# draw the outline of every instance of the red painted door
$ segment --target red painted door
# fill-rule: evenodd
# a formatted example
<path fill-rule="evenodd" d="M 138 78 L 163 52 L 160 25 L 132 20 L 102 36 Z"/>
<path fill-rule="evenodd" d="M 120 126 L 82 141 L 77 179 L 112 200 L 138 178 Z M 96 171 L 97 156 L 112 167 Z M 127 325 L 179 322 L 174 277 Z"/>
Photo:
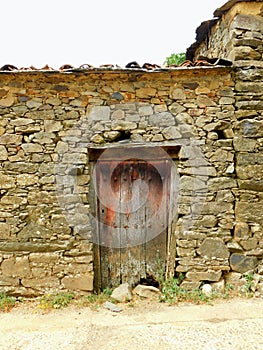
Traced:
<path fill-rule="evenodd" d="M 165 271 L 167 255 L 167 235 L 169 224 L 170 207 L 171 167 L 171 160 L 154 160 L 148 161 L 137 159 L 123 161 L 107 160 L 98 160 L 95 166 L 95 198 L 97 222 L 97 243 L 95 251 L 95 286 L 97 290 L 109 287 L 115 287 L 121 283 L 127 282 L 132 285 L 139 283 L 142 278 L 150 277 L 157 278 L 160 270 Z"/>

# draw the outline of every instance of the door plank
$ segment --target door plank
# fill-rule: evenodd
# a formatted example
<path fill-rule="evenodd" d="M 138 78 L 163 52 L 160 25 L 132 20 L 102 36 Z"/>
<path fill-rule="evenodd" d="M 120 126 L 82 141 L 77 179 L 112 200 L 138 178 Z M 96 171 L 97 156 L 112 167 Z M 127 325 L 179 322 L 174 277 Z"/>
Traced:
<path fill-rule="evenodd" d="M 150 162 L 132 159 L 121 162 L 117 160 L 99 160 L 96 164 L 96 188 L 98 199 L 95 203 L 97 207 L 98 226 L 100 249 L 94 245 L 96 258 L 94 262 L 97 266 L 95 272 L 98 276 L 96 282 L 97 288 L 115 287 L 122 283 L 127 282 L 132 285 L 139 283 L 141 279 L 151 275 L 157 279 L 160 268 L 164 273 L 168 267 L 167 254 L 168 243 L 172 244 L 172 233 L 168 232 L 171 200 L 172 200 L 170 191 L 171 183 L 171 164 L 168 160 L 156 159 Z M 140 244 L 138 244 L 138 234 L 140 239 Z M 171 262 L 169 262 L 169 270 L 171 267 Z M 159 234 L 155 235 L 157 229 Z"/>

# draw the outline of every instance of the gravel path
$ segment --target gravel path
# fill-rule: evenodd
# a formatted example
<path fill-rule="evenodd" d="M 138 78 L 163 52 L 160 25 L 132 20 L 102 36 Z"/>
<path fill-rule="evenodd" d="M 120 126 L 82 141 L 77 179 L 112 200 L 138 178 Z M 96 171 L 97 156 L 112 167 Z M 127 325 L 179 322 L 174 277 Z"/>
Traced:
<path fill-rule="evenodd" d="M 212 305 L 191 305 L 169 306 L 158 303 L 140 302 L 132 308 L 124 305 L 121 313 L 117 314 L 101 308 L 96 311 L 87 308 L 71 307 L 61 310 L 54 310 L 47 313 L 40 310 L 35 306 L 24 305 L 13 310 L 9 313 L 0 313 L 0 349 L 22 350 L 84 350 L 88 349 L 97 350 L 124 350 L 128 349 L 135 350 L 144 350 L 158 348 L 158 350 L 183 349 L 200 350 L 227 350 L 250 349 L 263 350 L 263 299 L 234 299 L 236 300 L 216 302 Z"/>

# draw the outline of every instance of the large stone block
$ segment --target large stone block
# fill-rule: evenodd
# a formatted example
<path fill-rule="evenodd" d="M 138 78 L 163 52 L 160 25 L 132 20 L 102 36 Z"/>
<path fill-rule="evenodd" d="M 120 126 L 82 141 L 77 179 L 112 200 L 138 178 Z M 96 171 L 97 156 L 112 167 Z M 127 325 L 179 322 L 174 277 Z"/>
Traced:
<path fill-rule="evenodd" d="M 218 282 L 220 279 L 222 275 L 222 271 L 218 270 L 219 271 L 207 270 L 209 271 L 202 272 L 194 271 L 190 271 L 186 273 L 186 278 L 190 281 L 194 282 L 205 281 L 209 281 Z"/>
<path fill-rule="evenodd" d="M 9 175 L 5 175 L 1 174 L 0 179 L 0 189 L 9 189 L 15 187 L 15 177 L 10 175 L 9 177 Z"/>
<path fill-rule="evenodd" d="M 22 278 L 30 275 L 30 268 L 28 258 L 27 256 L 23 257 L 19 257 L 15 258 L 7 259 L 2 262 L 1 267 L 3 275 L 7 276 L 14 277 Z"/>
<path fill-rule="evenodd" d="M 249 257 L 242 254 L 234 253 L 236 254 L 232 254 L 230 258 L 230 265 L 232 270 L 241 273 L 245 273 L 251 270 L 254 270 L 258 263 L 258 259 L 255 257 Z"/>
<path fill-rule="evenodd" d="M 240 130 L 241 135 L 242 135 L 245 137 L 255 138 L 256 137 L 263 137 L 263 121 L 255 120 L 244 120 L 239 123 L 238 122 L 238 127 Z"/>
<path fill-rule="evenodd" d="M 233 57 L 229 57 L 234 61 L 243 60 L 259 60 L 261 59 L 261 55 L 259 52 L 248 46 L 237 46 L 239 47 L 235 47 L 231 55 Z"/>
<path fill-rule="evenodd" d="M 0 251 L 9 252 L 27 252 L 25 253 L 32 252 L 48 252 L 65 251 L 69 250 L 72 244 L 70 242 L 66 241 L 67 242 L 62 241 L 62 242 L 57 240 L 53 243 L 43 243 L 40 239 L 39 241 L 33 242 L 0 242 Z"/>
<path fill-rule="evenodd" d="M 232 28 L 240 29 L 250 31 L 260 32 L 263 33 L 263 19 L 261 16 L 257 16 L 248 14 L 240 14 L 236 16 L 231 25 Z"/>
<path fill-rule="evenodd" d="M 10 236 L 11 228 L 9 224 L 1 222 L 0 225 L 0 240 L 8 239 Z"/>
<path fill-rule="evenodd" d="M 39 278 L 23 278 L 21 282 L 21 284 L 25 287 L 27 287 L 40 290 L 49 289 L 53 288 L 51 289 L 59 288 L 60 284 L 60 282 L 58 278 L 54 277 L 43 277 Z"/>
<path fill-rule="evenodd" d="M 23 149 L 25 153 L 41 153 L 43 151 L 43 147 L 41 145 L 33 143 L 29 143 L 25 144 L 22 144 L 22 149 Z"/>
<path fill-rule="evenodd" d="M 253 182 L 263 179 L 263 164 L 254 164 L 256 165 L 237 166 L 236 169 L 236 173 L 239 179 L 245 180 L 252 179 L 253 179 Z"/>
<path fill-rule="evenodd" d="M 28 241 L 35 238 L 44 239 L 50 238 L 52 235 L 52 231 L 51 231 L 43 225 L 40 225 L 34 222 L 31 222 L 25 226 L 18 234 L 17 236 L 19 240 L 24 241 Z"/>
<path fill-rule="evenodd" d="M 32 185 L 37 184 L 39 180 L 39 177 L 35 175 L 31 174 L 19 174 L 16 179 L 17 179 L 17 185 L 19 186 L 26 187 Z"/>
<path fill-rule="evenodd" d="M 242 165 L 259 164 L 263 164 L 263 154 L 257 153 L 238 153 L 236 157 L 236 161 L 238 165 Z"/>
<path fill-rule="evenodd" d="M 232 213 L 233 211 L 233 205 L 232 203 L 218 202 L 207 202 L 209 203 L 205 203 L 202 208 L 202 214 L 213 215 L 217 215 L 225 213 Z M 199 203 L 192 205 L 192 212 L 195 213 L 199 213 L 200 211 L 200 203 Z"/>
<path fill-rule="evenodd" d="M 156 94 L 156 90 L 155 88 L 147 87 L 145 88 L 141 88 L 136 91 L 136 93 L 137 97 L 142 98 L 154 97 Z"/>
<path fill-rule="evenodd" d="M 110 119 L 110 107 L 106 106 L 94 106 L 93 108 L 88 111 L 88 115 L 90 120 L 93 121 L 106 121 Z"/>
<path fill-rule="evenodd" d="M 235 210 L 236 218 L 237 221 L 246 222 L 263 223 L 263 202 L 249 203 L 251 202 L 238 202 L 237 201 Z"/>
<path fill-rule="evenodd" d="M 234 137 L 233 143 L 235 151 L 244 152 L 253 152 L 257 143 L 258 142 L 254 139 L 246 138 L 242 136 L 244 135 L 241 135 Z"/>
<path fill-rule="evenodd" d="M 223 240 L 219 238 L 206 238 L 199 248 L 198 252 L 201 256 L 211 258 L 228 258 L 230 254 Z"/>
<path fill-rule="evenodd" d="M 238 180 L 239 188 L 242 190 L 246 190 L 259 192 L 263 192 L 263 180 Z"/>
<path fill-rule="evenodd" d="M 235 188 L 237 187 L 237 183 L 235 179 L 228 177 L 217 177 L 219 178 L 210 179 L 207 184 L 210 191 L 217 191 L 222 190 Z"/>
<path fill-rule="evenodd" d="M 65 288 L 72 291 L 92 291 L 93 289 L 93 276 L 88 274 L 83 274 L 79 276 L 71 277 L 67 276 L 63 278 L 61 282 L 64 287 Z"/>
<path fill-rule="evenodd" d="M 175 125 L 175 119 L 173 115 L 171 113 L 167 112 L 160 112 L 162 113 L 157 113 L 150 116 L 149 119 L 149 124 L 152 126 L 167 127 Z"/>
<path fill-rule="evenodd" d="M 22 135 L 8 134 L 2 134 L 4 135 L 0 136 L 0 144 L 3 145 L 13 145 L 17 146 L 21 144 L 23 136 Z"/>
<path fill-rule="evenodd" d="M 261 82 L 237 82 L 237 83 L 235 86 L 236 91 L 241 92 L 257 93 L 261 93 L 263 89 L 263 83 Z"/>

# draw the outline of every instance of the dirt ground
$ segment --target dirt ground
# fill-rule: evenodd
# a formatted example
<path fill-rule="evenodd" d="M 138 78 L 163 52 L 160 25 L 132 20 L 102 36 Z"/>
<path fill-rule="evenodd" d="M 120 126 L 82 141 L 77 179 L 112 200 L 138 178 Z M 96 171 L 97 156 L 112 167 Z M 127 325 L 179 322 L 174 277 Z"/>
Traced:
<path fill-rule="evenodd" d="M 263 298 L 251 298 L 216 301 L 211 305 L 200 305 L 182 304 L 171 306 L 162 303 L 145 301 L 133 302 L 132 307 L 127 304 L 122 304 L 122 312 L 114 313 L 101 307 L 94 311 L 88 307 L 71 306 L 64 309 L 47 311 L 39 309 L 36 303 L 23 303 L 18 307 L 7 313 L 0 313 L 0 349 L 21 350 L 40 350 L 44 349 L 55 350 L 84 350 L 88 349 L 97 350 L 121 350 L 126 349 L 137 350 L 158 349 L 199 350 L 212 350 L 263 349 Z"/>

